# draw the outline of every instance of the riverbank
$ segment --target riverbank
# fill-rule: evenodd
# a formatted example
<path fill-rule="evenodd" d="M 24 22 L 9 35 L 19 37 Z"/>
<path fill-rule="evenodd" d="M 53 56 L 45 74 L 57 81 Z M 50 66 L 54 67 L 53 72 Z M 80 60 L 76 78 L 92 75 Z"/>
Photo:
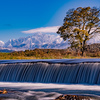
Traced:
<path fill-rule="evenodd" d="M 100 54 L 98 50 L 98 52 L 92 52 L 94 51 L 89 52 L 89 51 L 84 54 L 84 57 L 83 55 L 82 57 L 80 52 L 76 52 L 75 50 L 69 49 L 37 49 L 33 50 L 29 50 L 21 51 L 17 51 L 9 53 L 0 53 L 0 60 L 15 59 L 73 59 L 88 58 L 100 58 Z"/>

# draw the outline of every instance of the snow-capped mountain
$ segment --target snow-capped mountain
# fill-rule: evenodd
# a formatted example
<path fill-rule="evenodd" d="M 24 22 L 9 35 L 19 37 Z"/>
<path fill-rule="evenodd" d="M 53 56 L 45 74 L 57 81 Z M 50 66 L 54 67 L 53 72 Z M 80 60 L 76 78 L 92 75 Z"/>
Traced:
<path fill-rule="evenodd" d="M 4 42 L 0 40 L 0 47 L 3 47 L 4 46 Z"/>
<path fill-rule="evenodd" d="M 68 47 L 68 45 L 67 41 L 63 41 L 62 37 L 61 39 L 60 36 L 47 34 L 37 33 L 39 34 L 35 34 L 31 36 L 30 36 L 23 38 L 25 37 L 22 38 L 9 40 L 9 41 L 5 43 L 4 47 L 7 48 L 9 48 L 13 50 L 24 50 L 28 49 L 43 48 L 53 48 L 58 49 L 56 48 L 62 49 L 63 47 L 63 49 Z"/>
<path fill-rule="evenodd" d="M 100 35 L 96 35 L 88 41 L 88 44 L 99 43 L 100 43 Z"/>
<path fill-rule="evenodd" d="M 55 35 L 47 34 L 38 33 L 31 36 L 25 37 L 24 37 L 17 39 L 11 39 L 7 42 L 4 44 L 5 43 L 1 41 L 0 43 L 2 44 L 0 45 L 4 47 L 2 48 L 8 48 L 10 50 L 17 50 L 15 51 L 22 50 L 27 50 L 27 49 L 31 50 L 36 48 L 40 48 L 49 49 L 47 48 L 54 49 L 64 49 L 68 47 L 69 46 L 68 41 L 64 41 L 62 38 L 61 39 L 59 35 Z M 94 37 L 88 41 L 88 44 L 99 43 L 100 43 L 100 36 L 96 36 Z"/>

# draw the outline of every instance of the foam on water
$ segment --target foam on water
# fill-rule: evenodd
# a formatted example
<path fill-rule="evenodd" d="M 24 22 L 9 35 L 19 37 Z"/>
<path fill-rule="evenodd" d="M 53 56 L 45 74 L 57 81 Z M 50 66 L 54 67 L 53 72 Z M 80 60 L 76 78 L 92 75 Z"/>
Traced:
<path fill-rule="evenodd" d="M 9 93 L 5 95 L 0 94 L 0 99 L 2 100 L 52 100 L 59 96 L 61 94 L 83 95 L 93 96 L 94 97 L 99 98 L 95 100 L 100 100 L 100 66 L 100 59 L 78 59 L 74 60 L 68 59 L 64 59 L 62 60 L 4 60 L 0 61 L 0 89 L 7 89 Z M 5 97 L 5 99 L 1 99 L 3 97 Z"/>
<path fill-rule="evenodd" d="M 80 95 L 85 95 L 97 97 L 100 97 L 100 86 L 98 85 L 83 85 L 75 84 L 77 85 L 73 84 L 51 84 L 35 83 L 12 83 L 6 82 L 8 83 L 2 82 L 0 82 L 0 89 L 4 89 L 4 88 L 8 90 L 9 91 L 14 91 L 14 94 L 9 95 L 14 98 L 15 97 L 19 100 L 18 98 L 21 98 L 21 100 L 27 100 L 26 98 L 30 97 L 37 98 L 39 100 L 52 100 L 59 96 L 59 95 L 64 94 Z M 31 100 L 30 98 L 29 100 Z"/>
<path fill-rule="evenodd" d="M 42 83 L 24 83 L 26 82 L 22 83 L 18 82 L 17 83 L 11 82 L 0 82 L 0 87 L 7 87 L 5 86 L 12 88 L 28 89 L 59 89 L 66 90 L 64 89 L 69 90 L 85 90 L 89 91 L 87 90 L 96 91 L 100 91 L 100 85 L 87 85 L 73 84 L 54 84 L 50 83 L 46 84 Z"/>

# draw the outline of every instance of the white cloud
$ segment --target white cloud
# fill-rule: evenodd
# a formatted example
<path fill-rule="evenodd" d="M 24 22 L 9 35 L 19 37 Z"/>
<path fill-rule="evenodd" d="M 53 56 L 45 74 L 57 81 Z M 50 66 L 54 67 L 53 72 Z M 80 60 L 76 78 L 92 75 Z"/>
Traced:
<path fill-rule="evenodd" d="M 30 34 L 33 33 L 56 33 L 58 29 L 60 26 L 53 26 L 51 27 L 44 27 L 33 29 L 25 31 L 22 31 L 22 33 Z"/>

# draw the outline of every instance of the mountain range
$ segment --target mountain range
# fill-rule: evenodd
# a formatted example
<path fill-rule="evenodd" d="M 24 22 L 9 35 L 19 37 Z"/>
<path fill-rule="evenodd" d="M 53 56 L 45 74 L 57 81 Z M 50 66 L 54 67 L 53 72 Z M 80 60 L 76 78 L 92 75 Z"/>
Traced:
<path fill-rule="evenodd" d="M 24 37 L 17 39 L 11 39 L 7 42 L 5 43 L 2 41 L 0 41 L 0 49 L 3 49 L 1 50 L 6 49 L 7 51 L 7 49 L 11 51 L 12 50 L 16 51 L 25 50 L 29 49 L 30 50 L 37 48 L 42 48 L 47 49 L 51 48 L 49 49 L 64 49 L 68 47 L 69 46 L 68 41 L 64 41 L 62 38 L 61 39 L 59 35 L 55 35 L 47 34 L 38 33 L 36 34 L 31 35 L 33 36 Z M 99 36 L 92 38 L 88 43 L 88 44 L 99 43 L 100 43 L 100 36 Z"/>
<path fill-rule="evenodd" d="M 68 42 L 67 41 L 63 41 L 62 37 L 61 39 L 60 36 L 47 34 L 38 33 L 36 34 L 31 35 L 33 36 L 24 37 L 17 39 L 11 39 L 7 42 L 5 44 L 1 41 L 0 47 L 5 48 L 7 48 L 11 50 L 15 50 L 16 51 L 29 49 L 29 50 L 37 48 L 47 48 L 48 49 L 49 48 L 56 49 L 60 48 L 59 49 L 63 48 L 63 49 L 68 47 Z"/>

